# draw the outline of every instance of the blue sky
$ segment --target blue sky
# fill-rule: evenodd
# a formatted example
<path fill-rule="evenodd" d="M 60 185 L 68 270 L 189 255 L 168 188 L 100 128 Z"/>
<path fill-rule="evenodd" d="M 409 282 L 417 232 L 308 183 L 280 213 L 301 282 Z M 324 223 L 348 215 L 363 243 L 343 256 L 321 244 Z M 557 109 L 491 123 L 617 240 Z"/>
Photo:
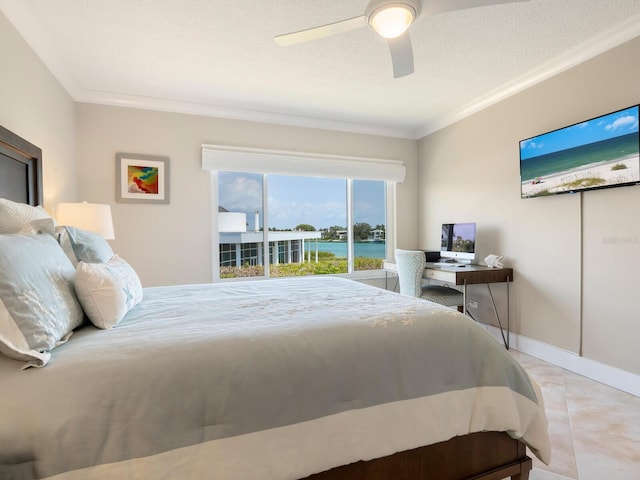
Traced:
<path fill-rule="evenodd" d="M 460 237 L 464 240 L 475 240 L 476 232 L 476 223 L 459 223 L 454 225 L 453 238 Z"/>
<path fill-rule="evenodd" d="M 521 159 L 526 159 L 586 144 L 604 140 L 638 131 L 638 107 L 634 106 L 627 109 L 596 118 L 585 122 L 534 137 L 520 142 Z"/>
<path fill-rule="evenodd" d="M 268 188 L 269 198 L 269 227 L 288 229 L 304 223 L 312 225 L 319 229 L 337 225 L 346 227 L 346 181 L 342 179 L 298 177 L 270 175 Z M 254 174 L 219 172 L 219 204 L 230 211 L 247 213 L 248 229 L 254 230 L 254 213 L 257 209 L 262 213 L 262 176 Z M 373 226 L 385 223 L 384 182 L 366 181 L 354 181 L 354 223 L 364 222 Z"/>

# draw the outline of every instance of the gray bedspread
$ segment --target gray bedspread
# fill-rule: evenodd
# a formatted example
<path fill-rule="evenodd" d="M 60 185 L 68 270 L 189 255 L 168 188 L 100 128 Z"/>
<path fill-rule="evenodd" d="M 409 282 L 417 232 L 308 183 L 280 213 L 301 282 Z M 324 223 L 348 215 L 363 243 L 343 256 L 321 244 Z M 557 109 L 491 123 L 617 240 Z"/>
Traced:
<path fill-rule="evenodd" d="M 450 395 L 460 392 L 460 406 L 454 399 L 451 414 L 456 417 L 463 408 L 470 411 L 468 420 L 446 422 L 436 417 L 431 433 L 407 432 L 411 440 L 396 439 L 370 453 L 375 457 L 388 449 L 450 436 L 481 430 L 504 430 L 528 443 L 543 460 L 548 462 L 549 449 L 544 412 L 534 384 L 518 364 L 481 326 L 452 310 L 340 278 L 315 277 L 222 284 L 146 288 L 143 299 L 114 330 L 99 330 L 87 325 L 75 333 L 68 343 L 54 350 L 51 362 L 45 368 L 20 370 L 21 362 L 0 357 L 0 474 L 42 478 L 149 478 L 155 460 L 164 478 L 201 478 L 194 468 L 212 478 L 252 478 L 237 465 L 260 461 L 259 449 L 289 448 L 321 444 L 344 434 L 327 425 L 343 426 L 356 441 L 379 415 L 408 415 L 414 408 L 422 418 L 415 427 L 430 430 L 424 409 L 444 408 L 452 402 Z M 297 478 L 335 465 L 331 463 L 345 459 L 328 450 L 315 459 L 299 461 L 300 466 L 272 467 L 254 478 Z M 487 406 L 499 397 L 506 399 L 509 405 Z M 503 410 L 508 419 L 502 427 L 498 418 Z M 177 458 L 186 465 L 172 470 Z M 304 457 L 304 449 L 290 454 Z M 260 472 L 260 464 L 246 471 Z M 370 454 L 357 452 L 356 459 Z"/>

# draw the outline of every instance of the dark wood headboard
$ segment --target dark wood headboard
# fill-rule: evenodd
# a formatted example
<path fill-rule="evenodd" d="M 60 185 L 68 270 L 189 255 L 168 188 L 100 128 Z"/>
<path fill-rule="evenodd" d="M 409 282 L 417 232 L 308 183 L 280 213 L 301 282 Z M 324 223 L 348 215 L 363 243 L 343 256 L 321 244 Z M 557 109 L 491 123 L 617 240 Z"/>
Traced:
<path fill-rule="evenodd" d="M 0 127 L 0 197 L 9 199 L 13 201 L 33 205 L 41 205 L 43 201 L 42 174 L 42 153 L 41 149 L 1 126 Z"/>

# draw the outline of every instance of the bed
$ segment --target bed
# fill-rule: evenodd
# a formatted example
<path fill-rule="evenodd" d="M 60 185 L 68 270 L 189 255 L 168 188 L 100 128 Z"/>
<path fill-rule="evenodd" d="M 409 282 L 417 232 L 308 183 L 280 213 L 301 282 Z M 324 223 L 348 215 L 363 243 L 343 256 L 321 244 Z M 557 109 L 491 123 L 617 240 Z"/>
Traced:
<path fill-rule="evenodd" d="M 526 447 L 546 463 L 551 455 L 543 402 L 538 386 L 506 351 L 483 328 L 459 312 L 431 303 L 337 277 L 299 278 L 145 288 L 130 295 L 139 299 L 112 326 L 95 324 L 93 311 L 82 301 L 79 325 L 71 324 L 72 335 L 50 351 L 36 353 L 32 360 L 0 353 L 0 478 L 97 479 L 127 478 L 314 479 L 527 479 L 532 465 Z M 40 232 L 0 235 L 2 246 L 18 244 L 26 263 L 46 257 L 55 269 L 62 262 L 69 273 L 65 249 Z M 21 153 L 23 164 L 41 156 L 1 130 L 0 177 L 14 170 L 3 152 Z M 0 190 L 0 196 L 35 206 L 42 199 L 33 193 L 42 180 L 27 174 L 27 193 Z M 73 281 L 79 298 L 82 294 L 77 281 L 84 266 L 99 270 L 114 260 L 89 262 L 78 260 Z M 11 305 L 1 282 L 13 287 L 14 277 L 0 279 L 0 299 Z M 33 249 L 48 249 L 46 255 L 31 254 Z"/>

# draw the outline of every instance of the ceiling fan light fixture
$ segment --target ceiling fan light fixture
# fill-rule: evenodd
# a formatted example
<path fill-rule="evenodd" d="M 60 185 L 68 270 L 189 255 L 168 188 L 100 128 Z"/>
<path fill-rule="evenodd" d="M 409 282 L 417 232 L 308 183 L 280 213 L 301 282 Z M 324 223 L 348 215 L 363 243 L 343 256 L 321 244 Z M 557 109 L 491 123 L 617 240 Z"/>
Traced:
<path fill-rule="evenodd" d="M 373 11 L 368 17 L 368 22 L 377 33 L 385 38 L 396 38 L 404 33 L 415 19 L 417 15 L 416 10 L 410 5 L 403 3 L 390 3 L 381 6 Z"/>

